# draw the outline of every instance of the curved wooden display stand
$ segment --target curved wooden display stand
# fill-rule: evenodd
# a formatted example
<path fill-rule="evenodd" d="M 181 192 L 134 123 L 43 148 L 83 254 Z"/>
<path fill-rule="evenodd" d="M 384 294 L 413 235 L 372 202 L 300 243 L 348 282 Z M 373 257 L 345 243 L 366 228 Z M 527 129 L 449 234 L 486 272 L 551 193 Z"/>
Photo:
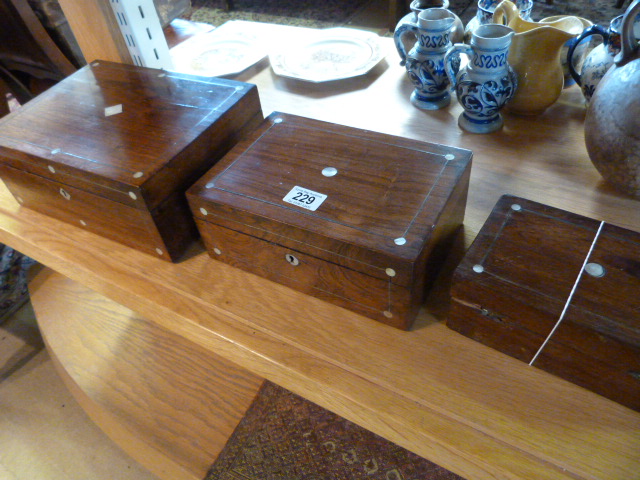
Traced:
<path fill-rule="evenodd" d="M 30 285 L 31 299 L 41 331 L 57 371 L 75 398 L 96 424 L 135 459 L 161 478 L 172 479 L 202 479 L 257 393 L 261 379 L 206 350 L 140 317 L 128 309 L 49 269 L 44 269 Z"/>

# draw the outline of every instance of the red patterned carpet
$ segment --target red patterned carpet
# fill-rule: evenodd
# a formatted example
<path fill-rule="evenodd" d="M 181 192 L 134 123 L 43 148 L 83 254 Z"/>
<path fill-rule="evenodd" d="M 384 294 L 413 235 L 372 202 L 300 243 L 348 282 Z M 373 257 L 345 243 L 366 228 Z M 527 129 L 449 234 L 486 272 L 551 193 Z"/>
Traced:
<path fill-rule="evenodd" d="M 192 11 L 186 16 L 193 20 L 218 25 L 230 20 L 247 20 L 303 26 L 326 27 L 345 24 L 361 8 L 373 0 L 235 0 L 233 10 L 227 12 L 225 0 L 192 0 Z M 531 18 L 538 20 L 548 16 L 564 14 L 580 16 L 605 26 L 616 16 L 624 13 L 625 8 L 615 8 L 616 0 L 535 0 Z M 465 24 L 476 14 L 478 0 L 450 0 L 450 9 L 460 17 Z M 406 0 L 407 10 L 410 0 Z"/>

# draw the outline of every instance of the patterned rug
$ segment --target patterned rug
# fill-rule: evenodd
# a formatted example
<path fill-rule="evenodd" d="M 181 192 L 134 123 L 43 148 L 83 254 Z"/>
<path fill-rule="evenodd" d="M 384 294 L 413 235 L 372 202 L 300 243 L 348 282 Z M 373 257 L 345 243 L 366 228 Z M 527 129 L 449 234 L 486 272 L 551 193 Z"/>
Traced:
<path fill-rule="evenodd" d="M 234 432 L 204 480 L 401 480 L 405 479 L 436 480 L 465 480 L 455 474 L 404 449 L 272 383 L 265 382 L 247 413 Z"/>
<path fill-rule="evenodd" d="M 367 4 L 370 0 L 260 0 L 234 0 L 234 9 L 227 11 L 225 0 L 192 0 L 192 6 L 191 13 L 186 15 L 188 19 L 217 26 L 229 20 L 241 20 L 319 28 L 326 28 L 345 24 L 354 13 Z"/>
<path fill-rule="evenodd" d="M 230 11 L 226 11 L 226 0 L 192 0 L 192 10 L 184 14 L 185 18 L 218 26 L 229 20 L 243 20 L 321 28 L 346 25 L 354 14 L 371 2 L 378 0 L 234 0 L 234 8 Z M 606 26 L 615 17 L 624 13 L 625 8 L 616 9 L 614 0 L 553 0 L 549 3 L 545 0 L 535 0 L 532 15 L 533 20 L 537 20 L 554 15 L 577 15 Z M 476 13 L 478 0 L 450 0 L 449 9 L 458 15 L 465 25 Z M 406 0 L 407 7 L 411 0 Z"/>
<path fill-rule="evenodd" d="M 534 5 L 532 11 L 532 19 L 538 21 L 549 16 L 560 15 L 574 15 L 588 19 L 595 23 L 599 23 L 607 27 L 611 19 L 624 13 L 626 8 L 616 9 L 614 0 L 553 0 L 549 2 L 545 0 L 534 0 Z M 450 0 L 450 9 L 459 16 L 465 25 L 476 14 L 478 1 L 476 0 Z"/>
<path fill-rule="evenodd" d="M 624 7 L 619 9 L 615 7 L 615 0 L 553 0 L 549 3 L 542 0 L 536 0 L 533 9 L 532 18 L 536 20 L 555 15 L 573 15 L 585 18 L 590 20 L 594 23 L 598 23 L 604 26 L 608 26 L 611 20 L 617 16 L 624 14 L 628 2 L 626 2 Z"/>
<path fill-rule="evenodd" d="M 27 285 L 27 275 L 30 268 L 35 264 L 34 260 L 3 244 L 0 244 L 0 324 L 3 323 L 29 299 L 29 295 Z"/>

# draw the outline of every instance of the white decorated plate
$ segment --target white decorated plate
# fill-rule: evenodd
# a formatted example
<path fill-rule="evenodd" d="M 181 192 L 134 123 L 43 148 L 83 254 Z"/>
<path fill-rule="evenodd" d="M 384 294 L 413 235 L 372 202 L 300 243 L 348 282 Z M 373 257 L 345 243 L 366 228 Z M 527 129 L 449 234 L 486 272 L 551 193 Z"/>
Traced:
<path fill-rule="evenodd" d="M 170 51 L 173 63 L 173 71 L 190 74 L 205 76 L 221 76 L 237 74 L 252 66 L 267 55 L 267 47 L 259 24 L 243 21 L 230 21 L 209 32 L 197 35 L 174 47 Z"/>
<path fill-rule="evenodd" d="M 323 82 L 348 78 L 365 74 L 383 59 L 385 54 L 378 35 L 367 31 L 345 28 L 333 28 L 307 33 L 300 38 L 288 38 L 286 42 L 281 42 L 269 56 L 270 62 L 274 72 L 278 75 L 313 82 Z"/>

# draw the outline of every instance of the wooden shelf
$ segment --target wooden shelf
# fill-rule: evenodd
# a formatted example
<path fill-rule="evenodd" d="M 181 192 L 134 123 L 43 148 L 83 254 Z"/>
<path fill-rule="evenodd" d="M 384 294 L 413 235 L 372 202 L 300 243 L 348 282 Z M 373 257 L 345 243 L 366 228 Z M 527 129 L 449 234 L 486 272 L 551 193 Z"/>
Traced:
<path fill-rule="evenodd" d="M 198 244 L 179 264 L 169 264 L 30 211 L 21 210 L 5 190 L 0 197 L 0 240 L 35 258 L 59 272 L 129 308 L 174 334 L 238 365 L 258 376 L 267 378 L 391 440 L 466 477 L 475 479 L 504 478 L 534 479 L 571 478 L 631 479 L 637 477 L 640 458 L 640 415 L 614 403 L 458 335 L 424 311 L 413 331 L 404 333 L 212 260 Z"/>

